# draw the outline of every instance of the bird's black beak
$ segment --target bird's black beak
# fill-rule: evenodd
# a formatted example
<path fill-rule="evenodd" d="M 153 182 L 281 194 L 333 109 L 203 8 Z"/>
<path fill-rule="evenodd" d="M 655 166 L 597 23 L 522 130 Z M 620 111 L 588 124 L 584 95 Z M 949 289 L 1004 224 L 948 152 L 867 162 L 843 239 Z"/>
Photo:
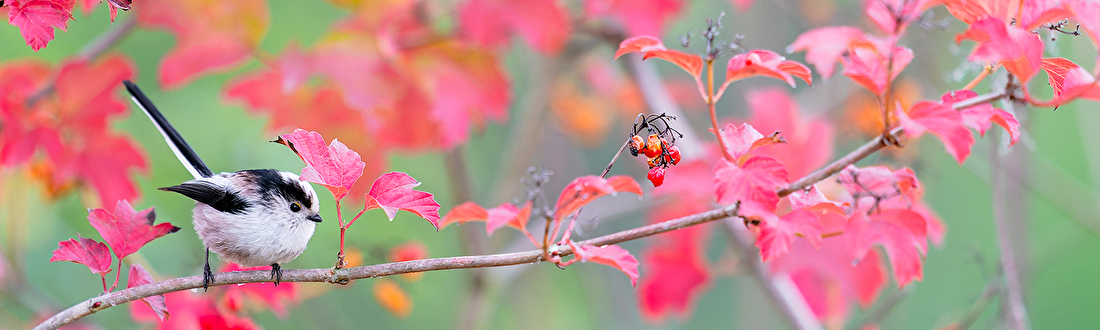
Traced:
<path fill-rule="evenodd" d="M 307 216 L 307 219 L 311 221 L 319 223 L 322 222 L 322 219 L 320 215 L 318 214 L 312 214 L 314 215 Z"/>

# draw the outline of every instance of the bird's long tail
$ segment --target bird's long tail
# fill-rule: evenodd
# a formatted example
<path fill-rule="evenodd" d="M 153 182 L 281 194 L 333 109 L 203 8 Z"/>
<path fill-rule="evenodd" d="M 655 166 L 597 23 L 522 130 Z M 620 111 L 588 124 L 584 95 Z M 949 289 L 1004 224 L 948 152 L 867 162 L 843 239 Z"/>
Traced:
<path fill-rule="evenodd" d="M 143 110 L 164 137 L 167 143 L 177 157 L 189 172 L 197 179 L 212 176 L 212 172 L 182 137 L 157 109 L 155 106 L 135 84 L 127 80 L 123 82 L 135 103 Z"/>

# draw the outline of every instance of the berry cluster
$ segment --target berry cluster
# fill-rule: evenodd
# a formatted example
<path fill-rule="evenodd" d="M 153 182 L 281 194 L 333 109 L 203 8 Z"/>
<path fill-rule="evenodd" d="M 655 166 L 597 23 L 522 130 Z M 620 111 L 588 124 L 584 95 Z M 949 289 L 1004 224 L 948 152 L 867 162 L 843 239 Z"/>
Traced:
<path fill-rule="evenodd" d="M 660 186 L 664 180 L 664 172 L 667 167 L 680 163 L 681 155 L 680 150 L 674 144 L 678 137 L 683 138 L 682 134 L 674 129 L 669 124 L 669 120 L 675 120 L 674 116 L 662 113 L 647 116 L 640 114 L 635 122 L 632 134 L 628 144 L 631 154 L 636 157 L 640 154 L 644 154 L 647 158 L 647 163 L 650 169 L 647 177 L 655 187 Z M 648 132 L 648 136 L 644 139 L 641 134 Z"/>

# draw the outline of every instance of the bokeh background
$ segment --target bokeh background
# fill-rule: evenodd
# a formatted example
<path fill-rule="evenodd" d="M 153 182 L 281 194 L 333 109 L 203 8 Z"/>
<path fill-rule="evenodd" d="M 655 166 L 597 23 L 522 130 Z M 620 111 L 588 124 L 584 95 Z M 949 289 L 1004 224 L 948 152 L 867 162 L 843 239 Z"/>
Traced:
<path fill-rule="evenodd" d="M 931 249 L 925 261 L 924 279 L 900 291 L 891 281 L 877 302 L 899 299 L 880 325 L 883 329 L 930 329 L 948 325 L 978 306 L 976 329 L 998 328 L 1002 296 L 983 297 L 983 291 L 999 274 L 1000 255 L 993 213 L 992 168 L 1005 159 L 1025 171 L 1007 177 L 1020 187 L 999 192 L 1020 197 L 1013 225 L 1020 236 L 1009 243 L 1022 251 L 1023 282 L 1031 325 L 1038 329 L 1083 328 L 1100 323 L 1100 287 L 1094 282 L 1100 271 L 1100 197 L 1095 184 L 1100 181 L 1100 114 L 1095 103 L 1084 101 L 1052 109 L 1015 108 L 1024 127 L 1024 139 L 1007 155 L 1005 138 L 998 129 L 978 141 L 969 160 L 961 167 L 946 155 L 940 142 L 928 137 L 906 143 L 904 149 L 878 153 L 860 163 L 912 167 L 925 185 L 926 201 L 949 228 L 943 245 Z M 331 328 L 380 328 L 403 329 L 454 328 L 471 319 L 477 329 L 710 329 L 714 328 L 789 329 L 754 281 L 732 262 L 722 226 L 710 225 L 707 253 L 716 276 L 689 316 L 649 323 L 638 313 L 635 290 L 620 272 L 600 265 L 580 265 L 561 270 L 547 264 L 486 269 L 486 310 L 478 316 L 464 315 L 472 271 L 462 270 L 431 272 L 414 282 L 398 282 L 414 302 L 411 314 L 401 319 L 378 305 L 369 279 L 343 286 L 303 284 L 285 319 L 265 310 L 253 315 L 258 324 L 270 329 Z M 555 192 L 576 176 L 599 173 L 627 134 L 639 104 L 605 103 L 576 114 L 569 95 L 555 82 L 571 70 L 548 66 L 556 61 L 515 40 L 503 56 L 513 95 L 507 122 L 479 129 L 459 152 L 464 155 L 474 201 L 490 206 L 522 197 L 524 172 L 528 166 L 544 166 L 555 173 L 546 191 Z M 99 238 L 86 220 L 87 190 L 52 198 L 21 168 L 4 168 L 0 212 L 0 250 L 7 275 L 0 284 L 0 328 L 17 328 L 100 293 L 100 281 L 76 264 L 47 262 L 59 241 L 80 235 Z M 299 172 L 302 162 L 283 146 L 267 142 L 275 136 L 264 129 L 267 117 L 246 112 L 241 103 L 226 101 L 222 90 L 231 77 L 263 66 L 259 61 L 167 91 L 157 87 L 156 72 L 160 60 L 175 43 L 167 32 L 137 29 L 110 51 L 127 55 L 137 64 L 136 80 L 215 171 L 268 167 Z M 746 11 L 735 10 L 728 1 L 686 1 L 661 38 L 672 47 L 681 33 L 703 29 L 704 20 L 725 12 L 723 36 L 744 35 L 744 46 L 781 52 L 804 30 L 833 24 L 868 26 L 860 1 L 759 0 Z M 150 171 L 133 175 L 142 190 L 136 209 L 156 207 L 158 219 L 184 228 L 180 232 L 152 242 L 133 257 L 161 279 L 200 274 L 203 248 L 190 223 L 192 201 L 175 194 L 155 190 L 190 178 L 147 119 L 134 110 L 113 129 L 133 136 L 149 157 Z M 911 100 L 937 99 L 942 92 L 962 87 L 981 69 L 965 60 L 972 43 L 955 44 L 954 37 L 966 27 L 940 7 L 930 10 L 929 22 L 946 22 L 946 27 L 912 28 L 901 43 L 913 48 L 916 58 L 901 76 L 898 89 Z M 409 240 L 423 242 L 432 257 L 463 255 L 462 227 L 435 232 L 426 222 L 404 212 L 391 222 L 375 210 L 349 229 L 349 245 L 362 252 L 364 263 L 384 262 L 389 249 Z M 790 91 L 804 114 L 826 117 L 837 130 L 836 157 L 870 138 L 858 111 L 874 98 L 840 76 Z M 292 43 L 310 45 L 323 35 L 331 23 L 349 14 L 326 1 L 269 1 L 271 24 L 260 48 L 277 54 Z M 0 65 L 26 57 L 57 64 L 110 27 L 105 6 L 86 17 L 79 13 L 45 50 L 32 52 L 13 25 L 0 27 Z M 387 157 L 390 170 L 405 171 L 424 183 L 419 189 L 435 193 L 445 212 L 460 202 L 451 189 L 448 156 L 440 152 L 366 154 L 362 157 Z M 652 202 L 616 196 L 594 204 L 600 218 L 582 225 L 583 236 L 589 237 L 642 225 Z M 666 63 L 653 63 L 686 116 L 678 122 L 708 141 L 706 110 L 681 70 Z M 323 222 L 305 253 L 285 268 L 331 268 L 339 242 L 331 195 L 322 192 Z M 748 117 L 743 94 L 761 86 L 785 86 L 779 81 L 756 78 L 734 84 L 718 105 L 719 116 L 736 122 Z M 1083 37 L 1062 36 L 1048 43 L 1048 53 L 1091 67 L 1097 50 Z M 80 324 L 110 329 L 150 328 L 150 324 L 133 322 L 128 308 L 112 308 L 87 318 Z M 521 235 L 503 231 L 486 240 L 489 251 L 509 252 L 530 249 Z M 644 161 L 622 157 L 610 173 L 632 175 L 646 186 Z M 613 44 L 596 45 L 583 59 L 612 63 Z M 645 239 L 621 244 L 636 254 L 648 243 Z M 858 309 L 845 326 L 856 326 L 869 312 Z M 986 92 L 1002 71 L 975 89 Z M 1045 79 L 1038 78 L 1032 90 L 1045 90 Z M 803 61 L 801 52 L 787 58 Z"/>

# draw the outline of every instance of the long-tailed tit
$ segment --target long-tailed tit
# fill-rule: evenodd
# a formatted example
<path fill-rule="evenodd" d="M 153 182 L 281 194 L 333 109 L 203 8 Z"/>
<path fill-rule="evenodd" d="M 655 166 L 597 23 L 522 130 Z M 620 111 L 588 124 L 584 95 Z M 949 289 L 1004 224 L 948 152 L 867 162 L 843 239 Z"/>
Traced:
<path fill-rule="evenodd" d="M 160 190 L 176 192 L 193 199 L 197 202 L 193 210 L 193 221 L 196 232 L 207 248 L 203 284 L 205 290 L 214 280 L 209 261 L 210 251 L 218 253 L 223 260 L 247 267 L 270 265 L 275 285 L 279 284 L 282 273 L 280 264 L 291 261 L 303 252 L 315 230 L 316 224 L 322 221 L 319 212 L 319 201 L 313 188 L 294 173 L 269 169 L 247 170 L 214 174 L 137 86 L 129 81 L 123 82 L 135 102 L 153 122 L 177 157 L 195 179 L 175 186 L 160 188 Z"/>

